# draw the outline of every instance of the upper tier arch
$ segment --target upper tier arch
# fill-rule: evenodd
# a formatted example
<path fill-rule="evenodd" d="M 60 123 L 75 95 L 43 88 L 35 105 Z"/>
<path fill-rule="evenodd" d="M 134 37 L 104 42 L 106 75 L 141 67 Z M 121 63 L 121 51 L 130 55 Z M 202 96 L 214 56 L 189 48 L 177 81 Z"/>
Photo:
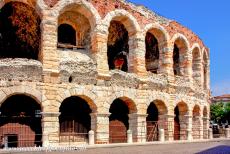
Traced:
<path fill-rule="evenodd" d="M 61 14 L 66 11 L 73 9 L 74 9 L 74 11 L 78 12 L 84 15 L 89 21 L 92 29 L 101 22 L 101 18 L 98 12 L 91 3 L 88 2 L 84 0 L 67 0 L 69 1 L 64 0 L 60 0 L 52 9 L 52 11 L 54 14 L 56 18 L 58 18 L 60 14 Z"/>
<path fill-rule="evenodd" d="M 119 21 L 125 26 L 129 34 L 129 38 L 130 37 L 141 31 L 140 28 L 140 27 L 137 21 L 130 13 L 125 10 L 121 9 L 119 9 L 108 13 L 102 21 L 103 25 L 105 25 L 106 29 L 107 29 L 106 33 L 109 34 L 108 29 L 112 20 Z"/>

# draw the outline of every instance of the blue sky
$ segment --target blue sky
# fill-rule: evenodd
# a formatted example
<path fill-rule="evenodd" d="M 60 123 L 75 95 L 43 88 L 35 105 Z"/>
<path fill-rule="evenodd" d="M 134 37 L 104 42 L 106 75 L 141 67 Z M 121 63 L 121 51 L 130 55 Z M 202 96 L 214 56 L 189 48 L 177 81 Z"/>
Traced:
<path fill-rule="evenodd" d="M 211 60 L 211 66 L 210 70 L 211 76 L 211 87 L 212 95 L 219 95 L 223 94 L 228 93 L 230 94 L 230 0 L 174 0 L 128 0 L 132 3 L 143 5 L 157 13 L 167 18 L 178 21 L 178 22 L 187 27 L 197 34 L 203 41 L 208 48 L 210 48 Z"/>

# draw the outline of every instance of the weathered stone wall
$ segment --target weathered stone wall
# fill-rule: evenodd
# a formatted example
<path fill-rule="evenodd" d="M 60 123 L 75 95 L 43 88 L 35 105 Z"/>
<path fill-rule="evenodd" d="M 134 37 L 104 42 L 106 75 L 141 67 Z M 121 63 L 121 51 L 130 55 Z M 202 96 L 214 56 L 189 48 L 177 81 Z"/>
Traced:
<path fill-rule="evenodd" d="M 32 97 L 42 106 L 43 118 L 43 146 L 60 145 L 58 138 L 59 134 L 59 108 L 64 99 L 73 96 L 78 96 L 86 100 L 93 111 L 91 118 L 91 129 L 95 131 L 96 140 L 99 144 L 101 137 L 107 138 L 109 122 L 108 118 L 110 106 L 115 99 L 120 98 L 125 101 L 134 113 L 130 113 L 130 123 L 134 136 L 138 136 L 140 132 L 138 128 L 139 122 L 146 120 L 147 109 L 151 102 L 157 100 L 164 104 L 166 113 L 162 114 L 161 117 L 165 122 L 173 122 L 174 116 L 174 108 L 181 102 L 185 103 L 187 108 L 186 117 L 181 122 L 185 125 L 186 129 L 192 130 L 193 113 L 193 109 L 196 103 L 200 107 L 201 119 L 201 127 L 206 131 L 208 127 L 210 87 L 209 86 L 210 79 L 209 74 L 209 52 L 200 39 L 196 35 L 186 28 L 175 22 L 162 17 L 152 12 L 141 6 L 136 6 L 130 3 L 124 1 L 112 0 L 105 1 L 91 0 L 56 0 L 52 1 L 48 0 L 26 1 L 21 1 L 33 6 L 37 11 L 41 19 L 41 46 L 39 58 L 41 62 L 22 59 L 18 60 L 5 59 L 0 61 L 0 105 L 9 97 L 15 94 L 24 94 Z M 76 6 L 75 10 L 89 20 L 91 40 L 88 48 L 84 50 L 62 50 L 57 48 L 57 31 L 59 15 L 72 6 Z M 107 49 L 108 29 L 112 20 L 120 21 L 126 28 L 129 34 L 129 71 L 128 73 L 117 70 L 109 71 L 107 59 Z M 148 31 L 154 34 L 158 41 L 160 54 L 158 75 L 146 71 L 145 64 L 145 36 Z M 174 43 L 178 40 L 184 43 L 185 52 L 180 58 L 184 59 L 180 67 L 183 69 L 183 76 L 174 76 L 173 71 L 173 63 L 172 56 Z M 198 50 L 200 62 L 195 64 L 198 65 L 199 78 L 193 79 L 193 71 L 192 66 L 193 58 L 192 53 L 196 46 Z M 172 127 L 166 129 L 169 135 L 173 132 Z M 9 1 L 0 1 L 0 6 Z M 158 110 L 163 110 L 160 104 Z M 204 72 L 205 68 L 207 72 L 205 77 Z M 169 136 L 168 140 L 173 140 Z M 206 58 L 202 58 L 204 54 Z"/>

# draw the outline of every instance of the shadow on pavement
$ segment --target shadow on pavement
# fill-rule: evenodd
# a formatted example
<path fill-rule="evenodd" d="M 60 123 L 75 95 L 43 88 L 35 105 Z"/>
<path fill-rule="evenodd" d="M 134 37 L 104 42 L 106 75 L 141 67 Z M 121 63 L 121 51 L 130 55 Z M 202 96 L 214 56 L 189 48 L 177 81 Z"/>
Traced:
<path fill-rule="evenodd" d="M 221 145 L 210 149 L 204 150 L 206 151 L 202 151 L 200 152 L 195 154 L 230 154 L 230 146 L 225 145 Z"/>

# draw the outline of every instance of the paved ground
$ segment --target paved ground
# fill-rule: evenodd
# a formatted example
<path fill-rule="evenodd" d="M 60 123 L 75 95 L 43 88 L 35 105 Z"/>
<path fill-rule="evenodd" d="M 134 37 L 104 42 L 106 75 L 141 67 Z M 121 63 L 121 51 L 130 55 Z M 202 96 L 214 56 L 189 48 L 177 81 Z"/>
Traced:
<path fill-rule="evenodd" d="M 187 143 L 167 144 L 149 145 L 121 147 L 117 147 L 113 148 L 109 147 L 110 148 L 97 148 L 87 149 L 84 151 L 79 152 L 75 151 L 67 152 L 68 151 L 58 152 L 28 152 L 25 154 L 31 154 L 29 153 L 38 154 L 74 154 L 72 153 L 81 154 L 195 154 L 193 153 L 202 154 L 230 154 L 230 140 L 228 141 L 219 141 L 213 142 L 193 143 Z M 23 153 L 19 153 L 17 154 L 21 154 Z"/>
<path fill-rule="evenodd" d="M 86 152 L 81 152 L 81 154 L 192 154 L 196 153 L 205 154 L 230 154 L 230 141 L 222 141 L 221 142 L 217 142 L 197 143 L 176 144 L 158 145 L 139 146 L 125 147 L 109 148 L 95 149 L 91 149 L 84 151 Z"/>

